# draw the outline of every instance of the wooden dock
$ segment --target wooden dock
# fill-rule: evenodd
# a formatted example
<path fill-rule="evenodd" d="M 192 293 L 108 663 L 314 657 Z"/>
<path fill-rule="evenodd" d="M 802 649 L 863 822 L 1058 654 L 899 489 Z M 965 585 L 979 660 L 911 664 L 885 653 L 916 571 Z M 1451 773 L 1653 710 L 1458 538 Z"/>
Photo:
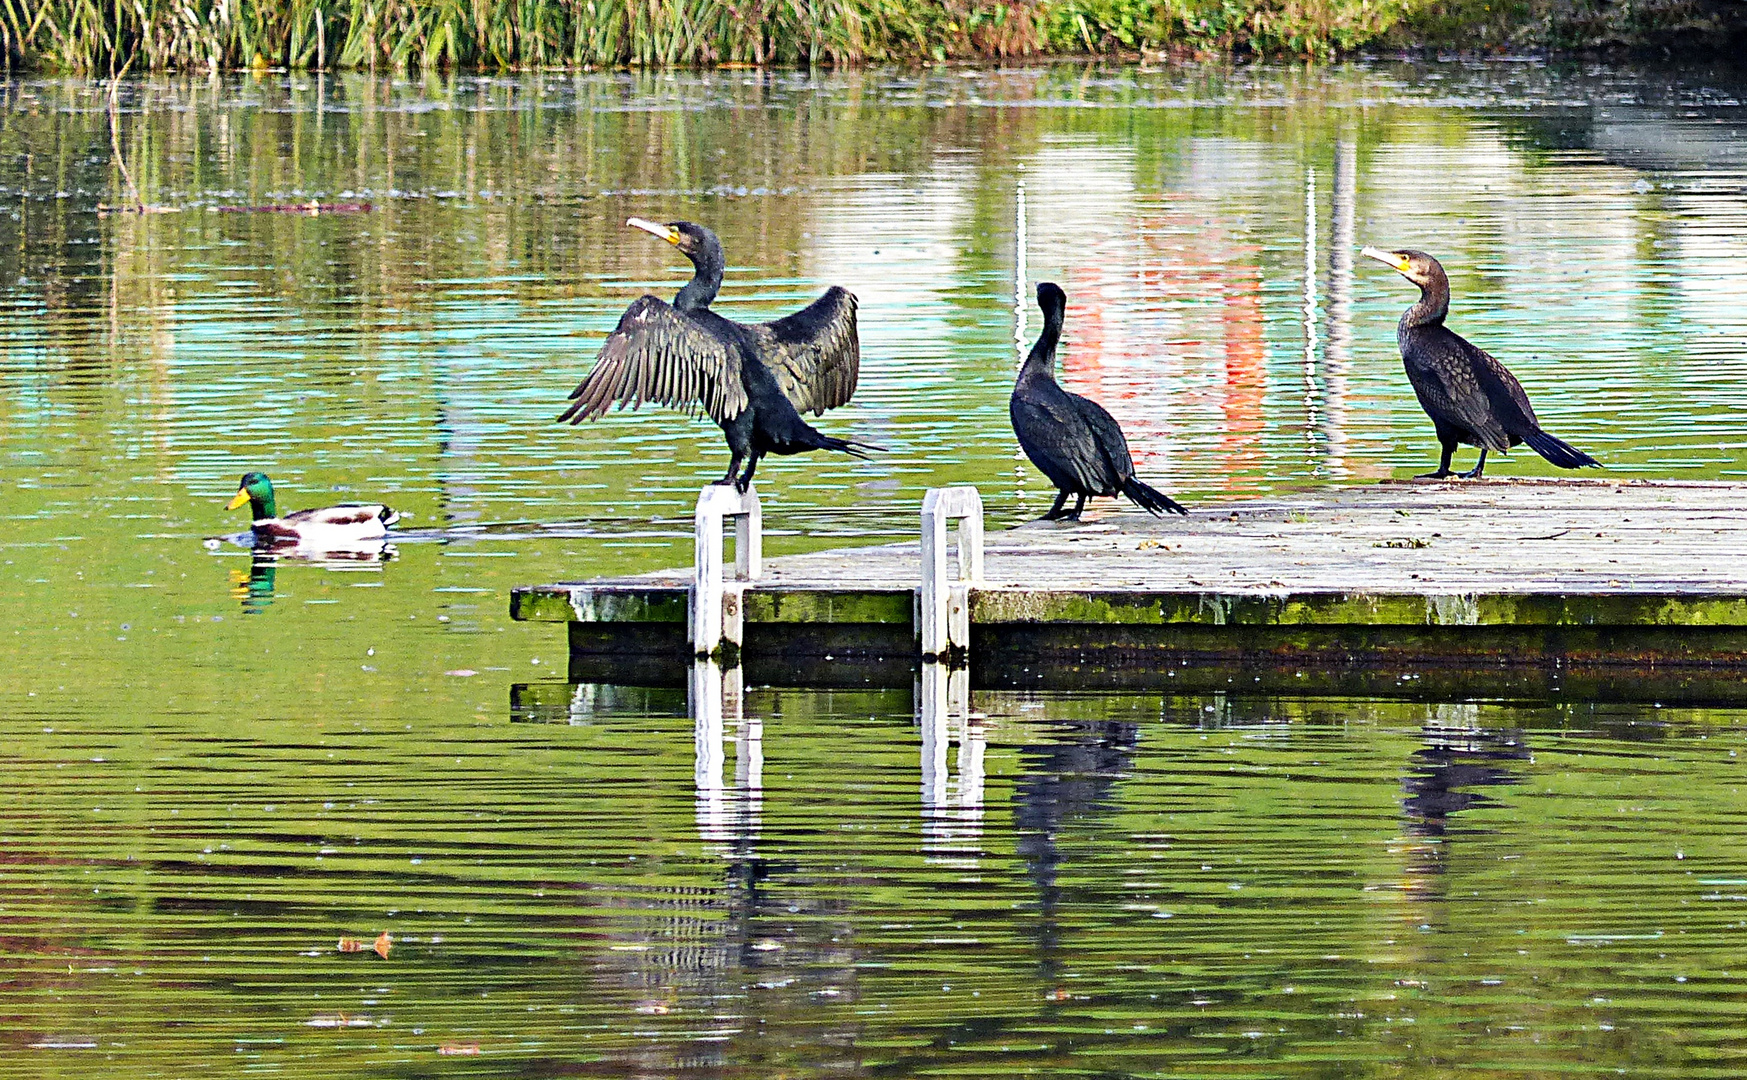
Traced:
<path fill-rule="evenodd" d="M 1747 483 L 1564 480 L 1401 481 L 1223 504 L 1200 504 L 1188 518 L 1154 519 L 1135 511 L 1079 523 L 1035 523 L 986 536 L 982 577 L 962 593 L 969 616 L 968 662 L 978 686 L 1243 688 L 1251 691 L 1740 701 L 1747 692 Z M 738 660 L 750 682 L 816 686 L 908 683 L 919 662 L 920 549 L 914 542 L 777 557 L 729 603 L 745 623 Z M 683 684 L 691 658 L 686 625 L 691 569 L 514 589 L 512 618 L 568 624 L 572 681 Z"/>

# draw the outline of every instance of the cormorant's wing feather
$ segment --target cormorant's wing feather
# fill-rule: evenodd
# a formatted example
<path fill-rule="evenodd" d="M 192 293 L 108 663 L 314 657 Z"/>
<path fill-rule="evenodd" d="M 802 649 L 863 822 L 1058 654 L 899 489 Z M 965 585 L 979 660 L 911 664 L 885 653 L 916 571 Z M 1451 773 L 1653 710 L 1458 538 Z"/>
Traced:
<path fill-rule="evenodd" d="M 760 355 L 797 411 L 819 414 L 848 402 L 856 387 L 859 374 L 859 343 L 856 322 L 857 301 L 852 293 L 834 285 L 820 298 L 796 313 L 751 328 L 760 346 Z"/>
<path fill-rule="evenodd" d="M 1133 475 L 1133 461 L 1124 435 L 1114 417 L 1098 403 L 1082 396 L 1070 394 L 1070 398 L 1093 433 L 1102 462 L 1105 486 L 1118 491 L 1125 480 Z"/>
<path fill-rule="evenodd" d="M 1111 469 L 1092 411 L 1082 407 L 1087 404 L 1102 412 L 1094 403 L 1056 388 L 1053 393 L 1042 389 L 1023 395 L 1015 394 L 1010 401 L 1010 417 L 1026 456 L 1060 488 L 1094 494 L 1114 492 L 1121 480 L 1110 475 Z M 1121 451 L 1126 453 L 1126 442 L 1121 442 Z M 1103 417 L 1115 428 L 1107 413 Z M 1116 439 L 1123 438 L 1117 428 Z"/>
<path fill-rule="evenodd" d="M 558 419 L 575 423 L 602 415 L 614 403 L 634 409 L 646 402 L 689 408 L 700 407 L 719 424 L 735 417 L 748 406 L 741 378 L 739 354 L 735 348 L 660 299 L 646 294 L 631 305 L 601 347 L 595 367 L 570 395 L 573 403 Z"/>
<path fill-rule="evenodd" d="M 1478 381 L 1489 400 L 1495 417 L 1506 432 L 1519 440 L 1538 427 L 1538 421 L 1528 397 L 1515 377 L 1501 362 L 1485 351 L 1464 341 L 1476 356 Z"/>
<path fill-rule="evenodd" d="M 1410 380 L 1423 407 L 1432 418 L 1469 430 L 1485 448 L 1501 452 L 1509 448 L 1509 436 L 1495 405 L 1496 394 L 1491 392 L 1499 382 L 1496 372 L 1515 382 L 1498 362 L 1453 332 L 1444 331 L 1427 335 L 1417 344 L 1408 360 Z"/>

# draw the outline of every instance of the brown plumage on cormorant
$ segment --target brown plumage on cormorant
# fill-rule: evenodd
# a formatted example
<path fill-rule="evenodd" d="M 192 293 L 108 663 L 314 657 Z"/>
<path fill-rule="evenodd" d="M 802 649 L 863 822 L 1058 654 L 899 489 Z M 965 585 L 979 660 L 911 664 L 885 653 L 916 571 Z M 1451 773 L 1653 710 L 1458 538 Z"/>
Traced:
<path fill-rule="evenodd" d="M 721 482 L 746 492 L 760 458 L 766 454 L 789 455 L 816 449 L 838 450 L 863 458 L 877 446 L 825 436 L 806 423 L 799 414 L 810 410 L 817 416 L 850 400 L 858 381 L 859 359 L 855 296 L 836 285 L 805 309 L 775 321 L 749 325 L 731 321 L 709 310 L 721 284 L 725 262 L 720 242 L 710 229 L 687 221 L 663 225 L 632 217 L 626 223 L 670 242 L 692 261 L 696 273 L 669 304 L 649 294 L 632 303 L 600 350 L 595 367 L 569 396 L 574 403 L 557 419 L 574 423 L 600 416 L 614 403 L 634 409 L 646 401 L 701 410 L 722 427 L 733 458 Z"/>
<path fill-rule="evenodd" d="M 1495 358 L 1445 327 L 1450 295 L 1447 275 L 1436 258 L 1416 250 L 1387 251 L 1365 246 L 1361 254 L 1389 265 L 1422 290 L 1420 299 L 1402 317 L 1398 326 L 1398 343 L 1408 377 L 1422 407 L 1433 421 L 1443 451 L 1438 469 L 1425 478 L 1481 478 L 1489 449 L 1502 452 L 1524 442 L 1551 464 L 1566 469 L 1600 465 L 1597 461 L 1540 428 L 1534 410 L 1516 378 Z M 1479 462 L 1468 472 L 1453 475 L 1449 465 L 1458 442 L 1479 447 Z"/>
<path fill-rule="evenodd" d="M 1055 283 L 1039 283 L 1036 297 L 1045 317 L 1042 333 L 1023 364 L 1010 399 L 1011 424 L 1027 457 L 1060 491 L 1044 520 L 1078 519 L 1088 496 L 1125 495 L 1150 513 L 1187 513 L 1184 507 L 1137 479 L 1124 435 L 1114 418 L 1095 402 L 1061 389 L 1054 377 L 1055 356 L 1065 314 L 1066 295 Z M 1069 494 L 1078 498 L 1071 512 L 1063 512 Z"/>

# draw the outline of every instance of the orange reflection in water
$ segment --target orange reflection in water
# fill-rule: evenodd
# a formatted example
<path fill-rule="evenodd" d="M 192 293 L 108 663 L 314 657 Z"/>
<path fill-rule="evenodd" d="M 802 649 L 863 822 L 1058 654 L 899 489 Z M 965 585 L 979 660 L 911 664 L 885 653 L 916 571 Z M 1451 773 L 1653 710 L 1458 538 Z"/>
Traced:
<path fill-rule="evenodd" d="M 1140 474 L 1169 486 L 1173 465 L 1206 453 L 1217 458 L 1193 470 L 1227 490 L 1249 486 L 1240 479 L 1265 467 L 1261 437 L 1266 386 L 1266 351 L 1262 305 L 1262 274 L 1255 245 L 1235 243 L 1197 214 L 1169 213 L 1142 219 L 1134 233 L 1108 239 L 1066 275 L 1069 306 L 1061 364 L 1063 385 L 1102 403 L 1121 423 Z"/>

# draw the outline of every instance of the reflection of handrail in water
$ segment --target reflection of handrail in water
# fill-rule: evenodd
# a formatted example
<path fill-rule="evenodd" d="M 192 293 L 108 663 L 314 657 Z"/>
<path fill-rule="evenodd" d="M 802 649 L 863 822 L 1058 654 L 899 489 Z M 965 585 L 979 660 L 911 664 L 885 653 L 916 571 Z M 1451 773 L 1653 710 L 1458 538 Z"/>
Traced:
<path fill-rule="evenodd" d="M 1221 465 L 1227 487 L 1232 486 L 1235 476 L 1262 462 L 1259 434 L 1263 427 L 1263 407 L 1266 389 L 1266 349 L 1261 298 L 1262 278 L 1259 267 L 1250 266 L 1245 274 L 1227 279 L 1236 285 L 1225 293 L 1223 312 L 1226 380 L 1223 407 L 1225 421 L 1221 443 Z"/>
<path fill-rule="evenodd" d="M 709 660 L 700 659 L 693 663 L 688 679 L 688 706 L 694 721 L 696 818 L 700 838 L 707 842 L 740 845 L 757 839 L 761 826 L 762 786 L 762 720 L 745 716 L 742 670 L 738 667 L 725 668 Z M 731 718 L 735 726 L 735 776 L 732 791 L 724 780 L 726 722 Z M 737 847 L 723 854 L 746 855 Z"/>
<path fill-rule="evenodd" d="M 958 866 L 975 867 L 982 850 L 985 733 L 981 717 L 972 717 L 969 706 L 969 670 L 951 667 L 937 663 L 923 663 L 915 685 L 915 709 L 921 735 L 920 750 L 923 853 L 936 858 L 944 857 Z M 959 748 L 956 790 L 949 790 L 950 775 L 948 751 L 956 731 Z"/>

